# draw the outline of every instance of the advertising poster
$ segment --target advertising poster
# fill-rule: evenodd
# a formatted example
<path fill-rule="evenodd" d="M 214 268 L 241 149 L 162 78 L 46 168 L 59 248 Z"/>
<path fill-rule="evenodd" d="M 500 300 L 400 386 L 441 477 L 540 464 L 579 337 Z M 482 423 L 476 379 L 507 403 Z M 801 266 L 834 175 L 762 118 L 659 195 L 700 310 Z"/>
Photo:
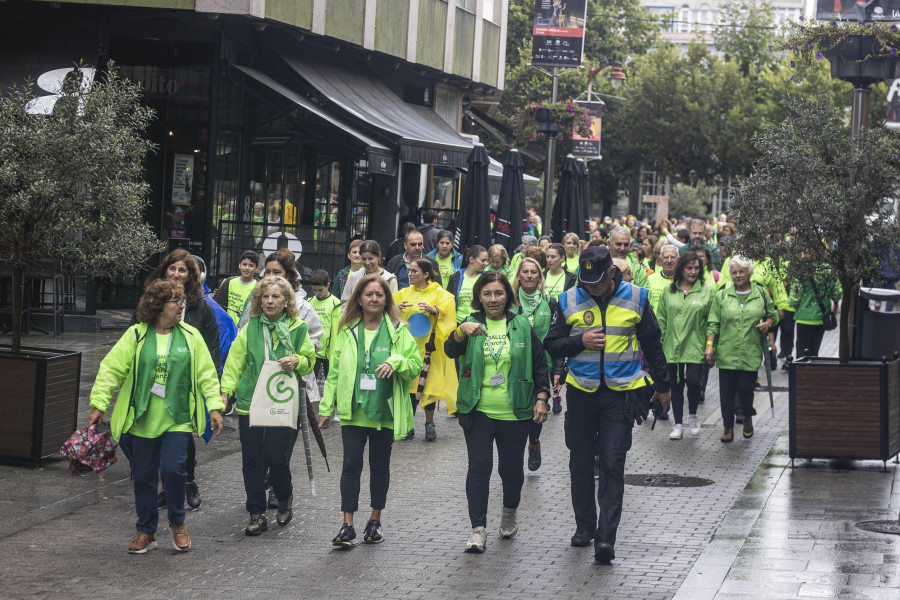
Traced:
<path fill-rule="evenodd" d="M 533 25 L 532 65 L 555 67 L 578 67 L 582 62 L 584 39 L 584 32 L 587 0 L 535 0 L 535 15 Z"/>
<path fill-rule="evenodd" d="M 830 21 L 836 19 L 842 21 L 848 21 L 857 22 L 861 21 L 870 22 L 878 21 L 895 22 L 900 21 L 900 0 L 807 0 L 806 14 L 814 14 L 816 20 Z"/>
<path fill-rule="evenodd" d="M 887 105 L 886 126 L 891 129 L 900 129 L 900 79 L 894 79 L 889 88 L 887 96 Z"/>
<path fill-rule="evenodd" d="M 182 206 L 173 207 L 172 216 L 172 227 L 170 235 L 171 238 L 182 239 L 186 237 L 186 209 Z"/>
<path fill-rule="evenodd" d="M 572 154 L 576 157 L 584 158 L 588 160 L 601 158 L 601 127 L 602 123 L 601 112 L 603 103 L 599 102 L 592 102 L 576 101 L 577 105 L 588 110 L 591 121 L 591 133 L 589 137 L 582 137 L 574 133 L 573 134 Z"/>
<path fill-rule="evenodd" d="M 176 154 L 174 157 L 174 170 L 172 190 L 172 204 L 184 206 L 191 204 L 193 181 L 194 155 L 184 155 Z"/>

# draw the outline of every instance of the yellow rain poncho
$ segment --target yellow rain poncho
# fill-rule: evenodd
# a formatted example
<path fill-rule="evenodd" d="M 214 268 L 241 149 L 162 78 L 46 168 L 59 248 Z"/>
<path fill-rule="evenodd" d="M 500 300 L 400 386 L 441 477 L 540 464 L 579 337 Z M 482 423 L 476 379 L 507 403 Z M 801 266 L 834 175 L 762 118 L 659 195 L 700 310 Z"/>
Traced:
<path fill-rule="evenodd" d="M 454 296 L 444 290 L 437 282 L 432 282 L 422 289 L 411 286 L 402 289 L 392 295 L 397 306 L 406 301 L 412 305 L 401 312 L 402 319 L 408 320 L 411 315 L 424 312 L 418 306 L 420 302 L 434 306 L 439 310 L 437 315 L 426 314 L 431 322 L 432 331 L 435 331 L 435 350 L 431 353 L 430 366 L 420 404 L 423 408 L 442 399 L 446 401 L 448 414 L 456 413 L 458 380 L 454 362 L 445 355 L 444 343 L 457 327 Z M 420 352 L 420 357 L 425 358 L 426 344 L 430 337 L 430 332 L 424 336 L 415 338 Z M 420 381 L 417 376 L 410 384 L 410 394 L 416 394 Z"/>

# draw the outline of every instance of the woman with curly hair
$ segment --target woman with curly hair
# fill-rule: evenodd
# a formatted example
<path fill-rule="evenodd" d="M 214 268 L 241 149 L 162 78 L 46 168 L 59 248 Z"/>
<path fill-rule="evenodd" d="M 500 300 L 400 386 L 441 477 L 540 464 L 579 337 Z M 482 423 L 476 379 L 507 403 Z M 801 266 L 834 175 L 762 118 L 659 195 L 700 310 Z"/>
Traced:
<path fill-rule="evenodd" d="M 202 435 L 207 427 L 202 393 L 205 398 L 213 431 L 217 435 L 221 432 L 224 404 L 220 401 L 217 375 L 210 351 L 198 330 L 182 319 L 185 303 L 184 287 L 179 283 L 162 279 L 149 284 L 137 307 L 137 324 L 131 326 L 102 361 L 91 393 L 89 426 L 100 422 L 116 391 L 120 388 L 110 421 L 111 433 L 130 461 L 137 515 L 137 534 L 128 549 L 128 553 L 143 554 L 158 547 L 155 536 L 158 524 L 157 484 L 160 478 L 169 491 L 168 515 L 175 551 L 188 551 L 192 544 L 185 526 L 185 492 L 188 475 L 188 444 L 194 431 Z"/>

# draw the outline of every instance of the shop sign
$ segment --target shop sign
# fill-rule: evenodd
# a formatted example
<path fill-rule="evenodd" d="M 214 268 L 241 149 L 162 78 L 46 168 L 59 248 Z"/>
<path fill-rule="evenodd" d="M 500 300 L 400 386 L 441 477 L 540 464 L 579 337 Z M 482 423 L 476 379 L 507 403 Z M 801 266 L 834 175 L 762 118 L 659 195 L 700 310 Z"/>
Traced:
<path fill-rule="evenodd" d="M 603 103 L 599 102 L 592 102 L 576 101 L 577 105 L 587 110 L 591 121 L 591 134 L 587 137 L 581 137 L 573 132 L 573 137 L 572 152 L 573 156 L 588 159 L 597 159 L 601 158 L 601 127 L 602 123 L 601 112 Z"/>
<path fill-rule="evenodd" d="M 368 155 L 369 173 L 392 175 L 395 169 L 395 159 L 391 156 L 370 152 Z"/>
<path fill-rule="evenodd" d="M 578 67 L 582 61 L 587 0 L 535 0 L 535 13 L 533 25 L 532 65 L 558 67 Z"/>

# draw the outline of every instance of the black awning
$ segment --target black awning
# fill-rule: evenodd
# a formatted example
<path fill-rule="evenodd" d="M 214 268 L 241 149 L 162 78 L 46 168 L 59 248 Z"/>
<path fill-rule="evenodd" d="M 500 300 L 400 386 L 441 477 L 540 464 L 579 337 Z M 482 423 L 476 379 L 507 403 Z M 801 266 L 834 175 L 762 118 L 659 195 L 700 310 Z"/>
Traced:
<path fill-rule="evenodd" d="M 310 60 L 281 51 L 279 56 L 306 81 L 336 105 L 360 121 L 399 138 L 401 161 L 452 167 L 464 167 L 473 145 L 463 138 L 432 110 L 426 107 L 406 103 L 385 84 L 365 69 L 348 65 L 340 65 L 320 60 Z"/>
<path fill-rule="evenodd" d="M 367 146 L 369 151 L 374 151 L 381 156 L 392 156 L 396 153 L 381 143 L 376 141 L 317 105 L 301 94 L 292 90 L 265 74 L 253 68 L 237 65 L 232 65 L 238 70 L 268 88 L 335 126 L 354 137 Z"/>

